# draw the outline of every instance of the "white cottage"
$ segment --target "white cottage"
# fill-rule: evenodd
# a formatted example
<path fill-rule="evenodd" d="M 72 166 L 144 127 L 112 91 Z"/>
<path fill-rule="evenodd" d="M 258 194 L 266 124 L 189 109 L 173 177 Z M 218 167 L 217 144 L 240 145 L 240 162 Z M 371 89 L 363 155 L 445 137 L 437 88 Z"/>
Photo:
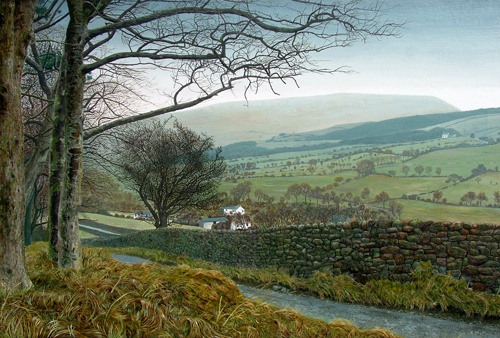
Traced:
<path fill-rule="evenodd" d="M 221 207 L 220 212 L 221 215 L 235 215 L 239 213 L 239 214 L 243 215 L 245 214 L 245 210 L 241 205 L 238 205 L 234 206 L 227 206 Z"/>

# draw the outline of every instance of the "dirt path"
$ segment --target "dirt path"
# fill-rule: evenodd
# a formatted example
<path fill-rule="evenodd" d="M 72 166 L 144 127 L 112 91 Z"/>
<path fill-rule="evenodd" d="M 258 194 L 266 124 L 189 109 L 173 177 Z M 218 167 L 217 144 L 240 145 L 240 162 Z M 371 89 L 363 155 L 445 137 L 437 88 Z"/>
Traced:
<path fill-rule="evenodd" d="M 79 219 L 79 224 L 80 228 L 84 231 L 100 237 L 114 236 L 118 236 L 130 234 L 139 231 L 137 230 L 129 229 L 125 228 L 112 226 L 103 224 L 92 220 L 86 219 Z"/>
<path fill-rule="evenodd" d="M 500 327 L 488 324 L 475 322 L 458 321 L 410 312 L 403 312 L 358 305 L 347 304 L 287 293 L 273 291 L 268 289 L 262 290 L 239 284 L 240 291 L 247 297 L 260 300 L 277 306 L 296 310 L 309 317 L 322 319 L 326 321 L 331 321 L 337 318 L 347 319 L 359 327 L 368 329 L 379 328 L 387 329 L 401 336 L 411 338 L 500 338 Z"/>

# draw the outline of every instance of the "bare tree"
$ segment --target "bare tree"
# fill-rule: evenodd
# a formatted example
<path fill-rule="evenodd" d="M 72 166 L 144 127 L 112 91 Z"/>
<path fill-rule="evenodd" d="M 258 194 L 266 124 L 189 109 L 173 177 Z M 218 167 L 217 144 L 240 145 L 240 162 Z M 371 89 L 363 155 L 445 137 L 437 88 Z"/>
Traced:
<path fill-rule="evenodd" d="M 25 268 L 24 233 L 23 229 L 24 223 L 25 200 L 24 191 L 24 164 L 23 131 L 21 101 L 21 78 L 27 51 L 27 47 L 32 36 L 31 30 L 34 14 L 35 0 L 2 0 L 0 4 L 0 135 L 0 289 L 28 288 L 32 285 Z"/>
<path fill-rule="evenodd" d="M 67 15 L 69 19 L 66 29 L 60 70 L 55 93 L 51 151 L 49 223 L 51 227 L 51 250 L 53 258 L 58 247 L 59 265 L 63 267 L 79 267 L 81 258 L 79 246 L 77 217 L 82 171 L 83 140 L 92 138 L 114 127 L 147 118 L 188 108 L 210 99 L 223 92 L 234 89 L 236 83 L 243 82 L 247 91 L 257 91 L 265 83 L 273 89 L 273 81 L 294 82 L 296 77 L 306 72 L 333 73 L 344 68 L 324 69 L 313 62 L 312 55 L 330 48 L 348 46 L 358 40 L 364 40 L 371 36 L 392 36 L 400 25 L 381 20 L 380 5 L 366 5 L 360 0 L 325 2 L 310 0 L 299 0 L 268 2 L 248 0 L 185 0 L 181 1 L 137 0 L 47 0 L 45 18 L 49 18 L 41 27 L 51 27 Z M 84 130 L 84 119 L 87 107 L 83 98 L 86 79 L 97 72 L 136 69 L 145 66 L 166 72 L 171 90 L 164 96 L 170 98 L 170 103 L 161 108 L 115 119 L 108 110 Z"/>
<path fill-rule="evenodd" d="M 167 128 L 166 123 L 154 121 L 148 123 L 144 122 L 132 125 L 117 138 L 113 150 L 116 155 L 117 176 L 129 188 L 135 190 L 152 214 L 157 228 L 167 227 L 171 215 L 186 209 L 198 208 L 203 209 L 219 202 L 220 198 L 217 188 L 226 166 L 220 155 L 220 149 L 215 149 L 211 138 L 196 133 L 175 122 L 173 128 Z"/>

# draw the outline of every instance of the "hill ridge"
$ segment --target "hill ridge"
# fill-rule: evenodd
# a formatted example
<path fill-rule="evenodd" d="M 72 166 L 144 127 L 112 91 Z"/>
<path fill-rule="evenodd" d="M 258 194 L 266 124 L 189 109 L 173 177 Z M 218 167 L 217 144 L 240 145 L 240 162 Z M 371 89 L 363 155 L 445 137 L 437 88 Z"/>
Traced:
<path fill-rule="evenodd" d="M 183 124 L 199 133 L 203 132 L 213 137 L 216 145 L 224 145 L 244 141 L 264 141 L 280 133 L 299 133 L 321 129 L 327 126 L 333 127 L 337 125 L 353 123 L 364 123 L 368 121 L 378 121 L 400 116 L 421 115 L 455 112 L 460 110 L 437 97 L 427 96 L 364 94 L 348 93 L 252 101 L 248 102 L 236 101 L 216 104 L 175 113 L 174 116 Z"/>

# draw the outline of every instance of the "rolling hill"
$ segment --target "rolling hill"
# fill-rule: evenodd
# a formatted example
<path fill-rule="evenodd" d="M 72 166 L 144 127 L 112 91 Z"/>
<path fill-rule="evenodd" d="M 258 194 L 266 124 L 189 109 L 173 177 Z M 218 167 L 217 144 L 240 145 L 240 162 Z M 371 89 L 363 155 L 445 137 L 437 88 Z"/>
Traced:
<path fill-rule="evenodd" d="M 308 132 L 341 125 L 381 121 L 397 117 L 455 112 L 460 110 L 436 97 L 426 96 L 383 95 L 355 94 L 334 94 L 330 95 L 267 100 L 244 102 L 227 102 L 176 113 L 174 115 L 181 123 L 199 133 L 204 133 L 213 137 L 216 145 L 221 146 L 244 141 L 252 141 L 263 142 L 281 133 L 292 134 Z"/>
<path fill-rule="evenodd" d="M 235 143 L 223 147 L 224 157 L 228 159 L 233 158 L 249 156 L 269 155 L 279 153 L 297 151 L 303 151 L 329 148 L 333 146 L 356 145 L 379 145 L 401 143 L 423 141 L 440 138 L 446 133 L 452 136 L 473 136 L 486 142 L 491 138 L 496 139 L 500 137 L 500 108 L 491 108 L 472 111 L 410 116 L 390 119 L 382 121 L 342 125 L 320 130 L 302 133 L 281 134 L 273 137 L 265 142 L 248 141 Z"/>
<path fill-rule="evenodd" d="M 473 134 L 478 138 L 497 138 L 500 134 L 500 108 L 492 108 L 469 111 L 442 114 L 420 115 L 396 118 L 377 122 L 372 122 L 350 126 L 338 126 L 334 128 L 303 134 L 303 141 L 318 141 L 335 140 L 342 144 L 383 144 L 403 142 L 421 141 L 440 137 L 444 133 L 459 136 L 467 136 Z M 299 135 L 294 135 L 293 139 L 297 142 Z M 279 141 L 285 141 L 285 137 L 281 137 Z"/>

